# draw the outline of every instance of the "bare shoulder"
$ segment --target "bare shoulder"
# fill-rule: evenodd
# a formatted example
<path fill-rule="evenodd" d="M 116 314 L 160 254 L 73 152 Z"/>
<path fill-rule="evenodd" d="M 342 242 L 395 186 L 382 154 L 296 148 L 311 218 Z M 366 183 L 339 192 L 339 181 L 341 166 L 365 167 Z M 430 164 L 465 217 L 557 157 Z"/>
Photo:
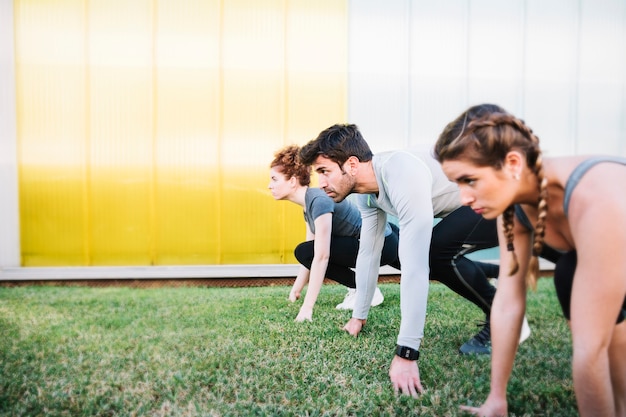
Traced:
<path fill-rule="evenodd" d="M 590 157 L 587 155 L 585 156 L 571 156 L 561 157 L 545 158 L 544 165 L 545 174 L 548 178 L 550 183 L 557 184 L 564 188 L 570 176 L 577 166 Z"/>
<path fill-rule="evenodd" d="M 565 188 L 575 169 L 581 165 L 584 161 L 597 157 L 603 157 L 596 155 L 583 155 L 581 156 L 575 156 L 551 158 L 547 158 L 544 163 L 546 175 L 550 183 L 557 185 Z M 626 164 L 608 162 L 601 162 L 592 166 L 581 175 L 578 179 L 578 183 L 586 182 L 597 186 L 605 185 L 611 187 L 615 186 L 615 180 L 622 178 L 626 173 Z M 582 188 L 588 189 L 590 184 L 585 184 Z"/>
<path fill-rule="evenodd" d="M 577 174 L 574 183 L 570 184 L 570 200 L 568 217 L 575 217 L 578 211 L 592 212 L 596 215 L 605 212 L 616 210 L 623 213 L 626 208 L 626 193 L 620 192 L 626 181 L 626 164 L 610 162 L 601 162 L 591 166 L 585 171 Z M 560 158 L 554 161 L 553 172 L 554 178 L 565 188 L 575 169 L 585 160 L 590 159 L 589 155 L 578 157 Z"/>

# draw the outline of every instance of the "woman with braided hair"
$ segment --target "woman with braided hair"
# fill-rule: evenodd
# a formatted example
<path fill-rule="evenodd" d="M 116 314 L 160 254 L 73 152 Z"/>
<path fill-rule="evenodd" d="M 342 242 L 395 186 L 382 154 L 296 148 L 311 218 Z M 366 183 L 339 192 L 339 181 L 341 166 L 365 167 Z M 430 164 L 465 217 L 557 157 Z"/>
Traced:
<path fill-rule="evenodd" d="M 488 219 L 498 218 L 500 246 L 500 276 L 492 310 L 492 362 L 490 395 L 481 407 L 460 407 L 479 416 L 499 416 L 507 414 L 506 389 L 513 365 L 522 319 L 525 313 L 526 289 L 535 287 L 538 274 L 538 256 L 544 243 L 565 253 L 556 263 L 554 278 L 558 298 L 565 316 L 569 320 L 573 347 L 573 379 L 578 408 L 581 416 L 626 416 L 626 269 L 626 193 L 615 191 L 615 184 L 626 183 L 626 158 L 577 156 L 573 157 L 542 158 L 538 138 L 524 122 L 495 105 L 486 104 L 472 107 L 446 126 L 435 145 L 434 152 L 448 178 L 460 186 L 462 203 Z"/>

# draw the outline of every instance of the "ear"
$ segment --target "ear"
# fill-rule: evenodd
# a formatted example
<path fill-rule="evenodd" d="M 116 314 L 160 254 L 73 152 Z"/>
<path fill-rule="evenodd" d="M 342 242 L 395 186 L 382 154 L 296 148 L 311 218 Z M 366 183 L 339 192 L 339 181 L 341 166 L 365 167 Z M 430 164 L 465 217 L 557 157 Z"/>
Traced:
<path fill-rule="evenodd" d="M 298 180 L 296 176 L 295 175 L 291 177 L 290 177 L 288 181 L 291 187 L 296 187 L 294 186 L 298 185 Z"/>
<path fill-rule="evenodd" d="M 522 153 L 516 150 L 512 150 L 506 154 L 504 159 L 503 170 L 510 174 L 512 178 L 518 180 L 521 176 L 524 167 L 526 163 L 526 159 Z"/>
<path fill-rule="evenodd" d="M 344 163 L 345 168 L 344 168 L 346 172 L 352 175 L 355 175 L 358 169 L 360 161 L 359 160 L 356 156 L 350 156 L 347 160 L 345 164 Z"/>

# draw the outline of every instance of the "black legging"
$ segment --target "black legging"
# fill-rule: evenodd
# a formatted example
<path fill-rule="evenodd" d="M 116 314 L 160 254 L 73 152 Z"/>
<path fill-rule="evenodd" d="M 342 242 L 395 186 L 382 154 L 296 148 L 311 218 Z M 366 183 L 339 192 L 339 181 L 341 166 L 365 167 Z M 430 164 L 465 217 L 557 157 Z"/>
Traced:
<path fill-rule="evenodd" d="M 570 311 L 571 295 L 574 277 L 577 264 L 577 255 L 576 251 L 571 251 L 562 255 L 560 259 L 556 263 L 554 274 L 554 283 L 563 314 L 570 321 Z M 620 323 L 626 319 L 626 299 L 625 297 L 621 312 L 618 314 L 617 323 Z"/>
<path fill-rule="evenodd" d="M 359 239 L 353 237 L 331 236 L 330 255 L 325 277 L 333 280 L 349 288 L 356 288 L 355 273 L 351 268 L 355 268 L 359 247 Z M 400 264 L 398 258 L 398 246 L 399 238 L 397 226 L 391 224 L 392 228 L 392 233 L 386 237 L 381 257 L 381 265 L 390 265 L 400 270 Z M 310 269 L 314 256 L 314 241 L 307 241 L 299 244 L 295 249 L 294 253 L 297 260 L 308 269 Z"/>
<path fill-rule="evenodd" d="M 497 278 L 499 274 L 499 265 L 470 260 L 465 255 L 479 250 L 498 247 L 497 224 L 496 220 L 488 220 L 477 214 L 469 206 L 462 206 L 441 220 L 433 229 L 430 252 L 430 279 L 439 281 L 480 308 L 489 316 L 496 289 L 487 278 Z M 553 249 L 544 245 L 541 257 L 556 263 L 561 254 Z"/>
<path fill-rule="evenodd" d="M 466 206 L 462 206 L 445 217 L 433 228 L 430 252 L 430 279 L 441 282 L 458 294 L 475 304 L 488 315 L 497 289 L 489 282 L 488 277 L 498 278 L 499 265 L 470 260 L 465 255 L 479 250 L 497 247 L 498 241 L 496 221 L 485 219 Z"/>

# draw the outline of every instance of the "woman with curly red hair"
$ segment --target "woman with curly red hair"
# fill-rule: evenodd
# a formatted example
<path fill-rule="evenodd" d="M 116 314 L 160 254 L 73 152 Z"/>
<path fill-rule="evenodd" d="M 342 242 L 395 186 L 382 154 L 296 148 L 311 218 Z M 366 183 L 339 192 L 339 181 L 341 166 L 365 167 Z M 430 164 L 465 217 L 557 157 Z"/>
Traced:
<path fill-rule="evenodd" d="M 347 200 L 336 204 L 322 189 L 310 187 L 311 168 L 300 163 L 298 154 L 301 149 L 295 145 L 290 145 L 278 151 L 270 165 L 270 179 L 269 188 L 275 200 L 286 200 L 297 204 L 303 208 L 306 227 L 306 241 L 297 246 L 294 253 L 301 266 L 288 298 L 293 302 L 300 298 L 301 292 L 308 281 L 308 289 L 296 321 L 312 320 L 312 312 L 325 277 L 333 280 L 347 287 L 348 292 L 343 302 L 336 309 L 353 309 L 356 293 L 356 286 L 354 269 L 359 246 L 359 239 L 361 227 L 361 216 L 356 206 Z M 399 270 L 398 251 L 398 227 L 388 223 L 386 234 L 381 265 L 391 265 Z M 375 306 L 381 304 L 384 298 L 378 287 L 371 304 Z"/>

